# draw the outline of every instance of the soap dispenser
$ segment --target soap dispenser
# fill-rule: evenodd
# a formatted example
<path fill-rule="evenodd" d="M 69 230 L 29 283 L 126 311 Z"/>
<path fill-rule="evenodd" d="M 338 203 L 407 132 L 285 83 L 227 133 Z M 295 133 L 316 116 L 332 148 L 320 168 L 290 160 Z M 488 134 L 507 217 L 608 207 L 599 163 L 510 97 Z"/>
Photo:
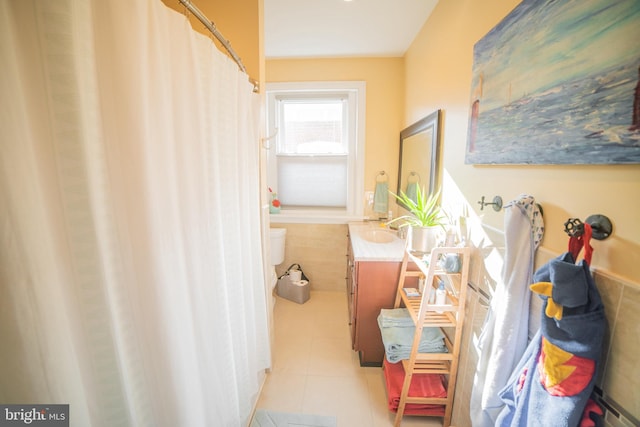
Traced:
<path fill-rule="evenodd" d="M 275 214 L 280 213 L 281 204 L 277 197 L 277 193 L 273 192 L 271 188 L 269 188 L 269 192 L 271 196 L 271 199 L 269 203 L 269 211 L 271 214 Z"/>

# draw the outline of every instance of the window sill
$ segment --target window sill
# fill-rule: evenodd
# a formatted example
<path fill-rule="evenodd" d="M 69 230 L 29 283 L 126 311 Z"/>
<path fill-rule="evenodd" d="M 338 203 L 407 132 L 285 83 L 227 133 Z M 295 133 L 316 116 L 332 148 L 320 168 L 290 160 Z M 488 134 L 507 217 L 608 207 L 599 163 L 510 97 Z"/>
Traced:
<path fill-rule="evenodd" d="M 295 223 L 322 224 L 345 224 L 356 221 L 361 221 L 365 218 L 360 215 L 350 215 L 343 212 L 339 213 L 321 212 L 289 211 L 284 210 L 277 214 L 270 214 L 270 221 L 272 224 Z"/>

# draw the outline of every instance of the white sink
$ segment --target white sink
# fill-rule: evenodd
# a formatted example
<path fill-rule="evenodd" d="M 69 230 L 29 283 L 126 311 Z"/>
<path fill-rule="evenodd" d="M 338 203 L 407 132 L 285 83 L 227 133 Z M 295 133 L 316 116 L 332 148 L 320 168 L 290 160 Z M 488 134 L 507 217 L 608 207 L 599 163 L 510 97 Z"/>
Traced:
<path fill-rule="evenodd" d="M 376 229 L 369 229 L 360 234 L 363 239 L 369 242 L 376 243 L 390 243 L 396 240 L 397 238 L 394 233 L 381 229 L 380 230 Z"/>

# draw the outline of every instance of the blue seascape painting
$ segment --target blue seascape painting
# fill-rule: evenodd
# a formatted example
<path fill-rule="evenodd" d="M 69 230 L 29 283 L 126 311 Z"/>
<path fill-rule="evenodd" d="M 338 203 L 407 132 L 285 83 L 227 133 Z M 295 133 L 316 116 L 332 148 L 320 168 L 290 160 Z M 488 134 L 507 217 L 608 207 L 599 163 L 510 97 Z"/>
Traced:
<path fill-rule="evenodd" d="M 512 12 L 475 45 L 469 126 L 465 163 L 471 164 L 640 164 L 640 0 L 524 0 Z"/>

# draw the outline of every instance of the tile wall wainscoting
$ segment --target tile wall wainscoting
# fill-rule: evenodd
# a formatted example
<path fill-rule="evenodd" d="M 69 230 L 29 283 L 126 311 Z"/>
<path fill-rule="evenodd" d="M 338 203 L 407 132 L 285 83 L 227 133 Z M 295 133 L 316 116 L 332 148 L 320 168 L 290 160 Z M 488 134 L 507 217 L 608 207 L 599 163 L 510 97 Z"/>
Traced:
<path fill-rule="evenodd" d="M 279 276 L 284 273 L 289 266 L 294 263 L 300 264 L 310 282 L 311 291 L 345 291 L 346 264 L 348 237 L 348 226 L 344 224 L 307 224 L 271 223 L 272 228 L 287 228 L 284 262 L 276 267 L 276 271 Z"/>

